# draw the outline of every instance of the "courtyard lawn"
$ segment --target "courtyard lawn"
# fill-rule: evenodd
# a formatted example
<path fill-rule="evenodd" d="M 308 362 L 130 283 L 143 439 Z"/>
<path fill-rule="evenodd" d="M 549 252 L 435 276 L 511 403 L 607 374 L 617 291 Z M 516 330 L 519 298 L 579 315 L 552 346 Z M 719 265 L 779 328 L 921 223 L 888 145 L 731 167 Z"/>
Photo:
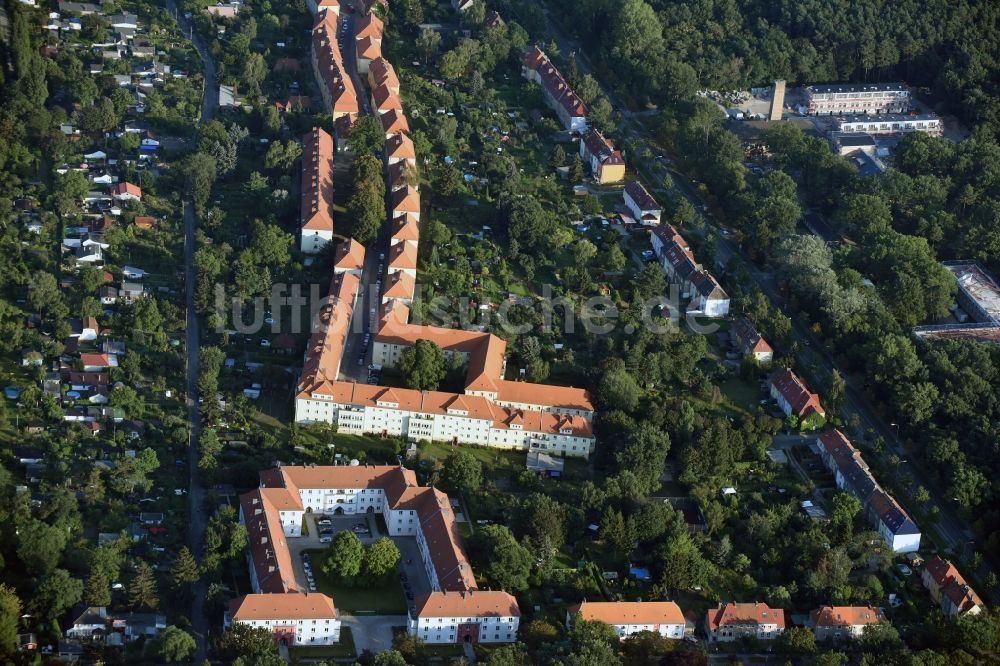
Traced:
<path fill-rule="evenodd" d="M 328 555 L 328 550 L 310 550 L 309 553 L 313 561 L 313 569 L 318 590 L 332 598 L 336 606 L 340 610 L 355 614 L 359 613 L 385 615 L 407 614 L 407 604 L 400 585 L 394 575 L 383 581 L 372 582 L 364 581 L 353 587 L 344 585 L 324 573 L 323 568 Z"/>

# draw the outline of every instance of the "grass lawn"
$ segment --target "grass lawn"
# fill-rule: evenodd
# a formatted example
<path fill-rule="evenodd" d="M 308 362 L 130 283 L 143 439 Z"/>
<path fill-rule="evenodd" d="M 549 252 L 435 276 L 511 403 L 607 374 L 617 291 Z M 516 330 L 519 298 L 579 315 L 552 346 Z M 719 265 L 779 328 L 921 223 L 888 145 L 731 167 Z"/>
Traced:
<path fill-rule="evenodd" d="M 337 645 L 321 646 L 314 646 L 302 645 L 289 648 L 289 655 L 294 660 L 317 660 L 341 658 L 351 658 L 356 656 L 356 651 L 350 627 L 342 626 L 341 630 L 340 641 Z"/>
<path fill-rule="evenodd" d="M 721 391 L 733 406 L 742 411 L 752 414 L 756 412 L 759 401 L 762 397 L 763 393 L 757 385 L 756 381 L 748 381 L 738 377 L 729 377 L 720 384 Z"/>
<path fill-rule="evenodd" d="M 418 446 L 419 457 L 423 460 L 429 460 L 443 462 L 450 454 L 459 449 L 469 452 L 482 463 L 488 477 L 500 476 L 513 476 L 525 468 L 525 453 L 495 449 L 490 447 L 454 445 L 442 442 L 430 442 Z"/>
<path fill-rule="evenodd" d="M 389 614 L 406 614 L 407 606 L 401 587 L 394 576 L 383 582 L 363 582 L 355 587 L 348 587 L 334 580 L 323 571 L 323 566 L 328 555 L 328 550 L 314 550 L 309 552 L 314 563 L 313 569 L 319 591 L 333 598 L 337 608 L 352 613 Z"/>

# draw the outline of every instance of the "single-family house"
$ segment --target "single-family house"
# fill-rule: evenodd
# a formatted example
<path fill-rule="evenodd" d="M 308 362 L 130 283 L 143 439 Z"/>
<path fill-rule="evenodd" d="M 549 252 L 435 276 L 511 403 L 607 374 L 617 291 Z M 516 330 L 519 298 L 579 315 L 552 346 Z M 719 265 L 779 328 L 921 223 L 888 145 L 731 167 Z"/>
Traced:
<path fill-rule="evenodd" d="M 141 188 L 131 183 L 125 182 L 114 184 L 111 189 L 112 198 L 118 201 L 141 201 L 142 195 Z"/>
<path fill-rule="evenodd" d="M 126 303 L 130 303 L 145 296 L 145 291 L 143 286 L 141 283 L 131 282 L 123 282 L 118 292 L 118 297 Z"/>
<path fill-rule="evenodd" d="M 102 305 L 112 305 L 116 303 L 118 299 L 119 291 L 115 286 L 105 285 L 98 290 L 98 297 Z"/>
<path fill-rule="evenodd" d="M 73 613 L 70 627 L 66 630 L 65 635 L 70 638 L 83 639 L 100 638 L 106 634 L 108 626 L 108 617 L 106 607 L 98 606 L 81 607 L 76 608 Z"/>
<path fill-rule="evenodd" d="M 127 266 L 127 265 L 122 268 L 123 275 L 126 279 L 133 280 L 142 280 L 147 274 L 145 270 L 137 267 Z"/>
<path fill-rule="evenodd" d="M 84 353 L 80 355 L 83 372 L 102 372 L 118 366 L 118 360 L 116 356 L 103 353 L 99 354 L 95 353 Z"/>
<path fill-rule="evenodd" d="M 137 15 L 129 13 L 122 13 L 107 17 L 106 21 L 112 28 L 119 29 L 129 29 L 135 31 L 138 27 L 138 19 Z"/>

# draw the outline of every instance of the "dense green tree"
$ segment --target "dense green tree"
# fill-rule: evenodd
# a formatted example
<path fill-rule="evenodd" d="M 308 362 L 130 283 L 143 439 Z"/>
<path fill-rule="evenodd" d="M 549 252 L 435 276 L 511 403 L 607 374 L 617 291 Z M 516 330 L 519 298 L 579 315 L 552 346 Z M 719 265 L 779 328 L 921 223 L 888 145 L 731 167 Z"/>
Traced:
<path fill-rule="evenodd" d="M 348 582 L 353 581 L 361 572 L 364 556 L 364 548 L 360 540 L 354 532 L 345 530 L 338 533 L 331 542 L 327 559 L 323 566 L 323 572 L 334 578 Z"/>
<path fill-rule="evenodd" d="M 178 553 L 171 568 L 171 576 L 175 585 L 181 587 L 192 584 L 199 579 L 199 569 L 196 561 L 187 546 L 182 546 Z"/>
<path fill-rule="evenodd" d="M 17 637 L 21 612 L 21 602 L 14 589 L 4 584 L 0 584 L 0 654 L 10 657 L 14 655 L 18 646 Z"/>
<path fill-rule="evenodd" d="M 153 571 L 149 564 L 140 559 L 135 562 L 135 571 L 131 582 L 128 588 L 129 605 L 135 609 L 142 609 L 155 610 L 159 604 L 157 585 Z"/>
<path fill-rule="evenodd" d="M 459 449 L 449 455 L 445 460 L 441 475 L 444 486 L 449 491 L 466 494 L 477 492 L 482 487 L 484 478 L 482 464 L 469 450 Z"/>
<path fill-rule="evenodd" d="M 41 577 L 35 586 L 29 605 L 32 612 L 50 620 L 55 621 L 64 613 L 81 600 L 83 591 L 83 582 L 71 576 L 69 572 L 63 569 L 56 569 Z"/>
<path fill-rule="evenodd" d="M 348 133 L 347 140 L 348 145 L 353 152 L 359 155 L 381 151 L 385 143 L 385 132 L 379 119 L 373 116 L 361 116 L 355 122 Z"/>
<path fill-rule="evenodd" d="M 162 660 L 168 663 L 186 662 L 196 648 L 196 642 L 192 635 L 176 626 L 172 625 L 165 628 L 156 638 L 156 650 Z"/>
<path fill-rule="evenodd" d="M 477 570 L 482 571 L 497 587 L 514 592 L 527 590 L 532 561 L 531 553 L 521 545 L 507 528 L 501 525 L 486 525 L 477 530 L 469 543 L 473 554 L 482 564 Z"/>
<path fill-rule="evenodd" d="M 406 385 L 410 388 L 421 390 L 437 390 L 447 373 L 444 354 L 440 347 L 431 340 L 419 339 L 416 343 L 403 351 L 400 355 L 398 366 L 406 381 Z"/>
<path fill-rule="evenodd" d="M 400 560 L 400 551 L 391 539 L 382 537 L 370 545 L 365 552 L 362 567 L 364 574 L 374 578 L 381 578 L 394 571 Z"/>

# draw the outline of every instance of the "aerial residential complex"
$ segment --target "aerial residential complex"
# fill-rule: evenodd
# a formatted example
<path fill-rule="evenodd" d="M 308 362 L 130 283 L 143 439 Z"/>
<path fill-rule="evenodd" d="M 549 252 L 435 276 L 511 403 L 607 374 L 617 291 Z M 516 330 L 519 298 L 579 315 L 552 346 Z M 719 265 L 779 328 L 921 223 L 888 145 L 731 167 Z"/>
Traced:
<path fill-rule="evenodd" d="M 367 68 L 374 112 L 380 115 L 387 130 L 385 171 L 390 187 L 390 237 L 377 330 L 373 340 L 372 364 L 383 367 L 396 367 L 403 351 L 422 339 L 433 340 L 449 357 L 458 353 L 468 368 L 465 393 L 389 388 L 339 380 L 344 345 L 360 283 L 341 273 L 332 282 L 329 301 L 321 312 L 321 325 L 308 344 L 295 401 L 296 423 L 336 423 L 339 432 L 399 436 L 411 441 L 435 440 L 541 452 L 566 456 L 589 457 L 595 443 L 592 424 L 594 409 L 586 390 L 505 380 L 506 342 L 490 333 L 409 324 L 409 305 L 415 299 L 421 198 L 415 179 L 406 177 L 416 170 L 415 154 L 399 95 L 399 85 L 392 66 L 381 56 L 381 21 L 364 18 L 359 24 L 378 37 Z M 338 251 L 350 265 L 363 266 L 363 248 Z M 386 127 L 385 118 L 393 117 L 392 126 Z"/>
<path fill-rule="evenodd" d="M 909 110 L 911 103 L 909 88 L 903 83 L 882 83 L 880 84 L 842 84 L 812 85 L 805 88 L 808 115 L 853 114 L 902 113 Z"/>
<path fill-rule="evenodd" d="M 555 111 L 566 130 L 576 132 L 584 132 L 587 127 L 586 117 L 587 111 L 586 106 L 542 50 L 536 46 L 531 46 L 522 56 L 522 76 L 540 85 L 547 105 Z"/>
<path fill-rule="evenodd" d="M 878 532 L 895 553 L 910 553 L 919 550 L 921 535 L 919 528 L 895 499 L 878 484 L 861 455 L 840 430 L 831 430 L 818 435 L 816 442 L 823 462 L 834 476 L 838 488 L 855 496 L 861 502 L 863 514 L 875 527 Z"/>
<path fill-rule="evenodd" d="M 479 590 L 463 547 L 449 497 L 435 488 L 419 486 L 414 472 L 400 466 L 281 467 L 260 473 L 260 487 L 240 497 L 240 522 L 246 527 L 249 544 L 247 557 L 253 593 L 232 601 L 225 623 L 242 622 L 269 628 L 278 640 L 288 644 L 330 644 L 339 641 L 340 626 L 333 600 L 323 594 L 303 592 L 296 580 L 288 539 L 301 538 L 305 513 L 352 514 L 377 513 L 383 516 L 390 537 L 415 537 L 432 592 L 415 599 L 415 609 L 408 619 L 408 631 L 427 643 L 500 643 L 515 641 L 521 615 L 515 598 L 502 591 Z"/>

